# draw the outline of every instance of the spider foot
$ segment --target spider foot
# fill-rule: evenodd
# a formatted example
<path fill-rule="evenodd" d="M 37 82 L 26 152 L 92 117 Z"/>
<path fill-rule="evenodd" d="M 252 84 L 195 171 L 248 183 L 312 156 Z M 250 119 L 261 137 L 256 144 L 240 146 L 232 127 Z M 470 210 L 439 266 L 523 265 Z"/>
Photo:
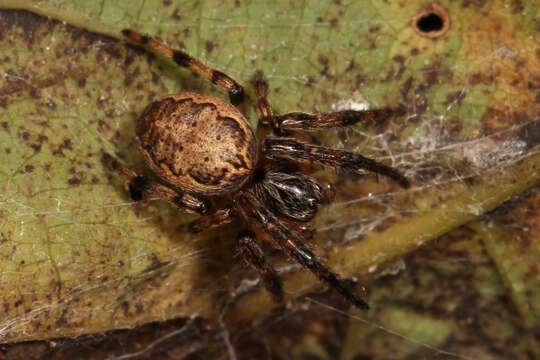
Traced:
<path fill-rule="evenodd" d="M 274 268 L 267 262 L 263 252 L 259 245 L 257 244 L 253 233 L 245 231 L 239 234 L 237 246 L 239 252 L 242 256 L 246 265 L 250 266 L 259 273 L 263 285 L 268 290 L 274 301 L 278 302 L 282 302 L 284 297 L 282 282 Z"/>

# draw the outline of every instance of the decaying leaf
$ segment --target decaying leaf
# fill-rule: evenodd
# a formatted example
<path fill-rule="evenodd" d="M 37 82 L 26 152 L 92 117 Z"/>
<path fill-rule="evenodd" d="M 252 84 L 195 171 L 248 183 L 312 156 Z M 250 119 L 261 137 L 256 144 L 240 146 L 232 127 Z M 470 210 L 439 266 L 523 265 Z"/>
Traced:
<path fill-rule="evenodd" d="M 182 48 L 241 81 L 252 96 L 250 81 L 256 69 L 262 69 L 269 79 L 271 104 L 276 112 L 325 110 L 403 105 L 408 114 L 388 121 L 312 134 L 314 141 L 371 156 L 401 169 L 414 183 L 406 192 L 387 180 L 368 176 L 354 178 L 329 170 L 316 175 L 335 180 L 339 190 L 336 202 L 323 209 L 315 221 L 319 231 L 312 245 L 344 277 L 359 277 L 367 283 L 383 273 L 388 263 L 445 234 L 441 241 L 451 248 L 462 230 L 453 230 L 480 217 L 540 181 L 540 56 L 535 2 L 444 1 L 434 5 L 416 2 L 309 1 L 302 6 L 290 1 L 256 2 L 117 2 L 0 0 L 0 21 L 0 146 L 0 260 L 3 316 L 0 335 L 2 342 L 77 336 L 175 318 L 202 318 L 212 330 L 262 320 L 277 306 L 263 290 L 249 288 L 255 275 L 243 268 L 234 248 L 238 224 L 196 235 L 186 233 L 182 226 L 194 217 L 157 201 L 145 207 L 133 204 L 123 190 L 122 179 L 99 162 L 102 150 L 115 154 L 128 166 L 142 166 L 134 141 L 135 121 L 147 103 L 165 94 L 187 89 L 226 97 L 205 81 L 121 40 L 120 30 L 130 26 Z M 488 221 L 471 224 L 475 239 L 460 249 L 469 258 L 481 253 L 481 264 L 498 293 L 507 294 L 524 318 L 536 315 L 537 285 L 524 294 L 511 286 L 534 276 L 534 260 L 514 271 L 512 264 L 521 256 L 518 244 L 506 244 L 504 232 L 491 232 Z M 430 320 L 425 313 L 412 313 L 397 302 L 401 292 L 385 293 L 386 282 L 379 279 L 371 284 L 373 315 L 389 307 L 380 322 L 407 334 L 406 321 L 434 326 L 436 334 L 419 347 L 442 346 L 458 327 L 449 319 Z M 292 262 L 273 253 L 272 259 L 284 275 L 288 301 L 322 288 L 312 274 L 291 266 Z M 341 355 L 345 360 L 359 354 L 354 344 L 371 343 L 375 355 L 377 343 L 352 320 Z M 436 36 L 422 36 L 423 26 L 414 21 L 437 9 L 447 29 Z M 295 346 L 296 355 L 301 353 L 305 342 L 321 358 L 335 358 L 333 353 L 314 345 L 316 337 L 313 333 Z M 405 266 L 404 279 L 398 283 L 401 288 L 413 287 L 415 273 Z M 433 287 L 418 292 L 418 296 L 431 296 L 444 290 Z M 251 124 L 257 125 L 252 99 L 247 106 Z M 396 345 L 398 355 L 417 350 Z M 410 292 L 413 304 L 423 303 Z M 483 298 L 481 286 L 473 292 Z M 537 233 L 538 222 L 530 226 Z M 421 337 L 421 329 L 411 335 Z"/>

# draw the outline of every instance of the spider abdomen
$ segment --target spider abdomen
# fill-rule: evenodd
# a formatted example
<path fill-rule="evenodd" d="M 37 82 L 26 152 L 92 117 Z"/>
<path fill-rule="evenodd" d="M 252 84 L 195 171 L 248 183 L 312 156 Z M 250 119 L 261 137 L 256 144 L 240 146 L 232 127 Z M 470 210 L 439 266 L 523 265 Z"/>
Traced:
<path fill-rule="evenodd" d="M 140 151 L 151 170 L 164 181 L 174 186 L 196 194 L 213 195 L 231 192 L 242 186 L 252 173 L 257 159 L 257 143 L 253 131 L 242 114 L 233 106 L 216 97 L 187 92 L 160 98 L 148 106 L 142 114 L 137 127 L 137 137 Z"/>

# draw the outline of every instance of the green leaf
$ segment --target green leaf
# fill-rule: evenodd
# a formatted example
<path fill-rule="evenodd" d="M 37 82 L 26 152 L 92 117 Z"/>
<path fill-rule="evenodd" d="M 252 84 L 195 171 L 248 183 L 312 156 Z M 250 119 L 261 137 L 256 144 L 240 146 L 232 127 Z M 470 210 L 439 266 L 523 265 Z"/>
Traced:
<path fill-rule="evenodd" d="M 254 274 L 243 268 L 233 246 L 240 224 L 209 231 L 196 236 L 186 233 L 181 226 L 195 218 L 156 200 L 146 207 L 134 205 L 124 191 L 121 177 L 100 163 L 101 151 L 114 153 L 128 166 L 142 166 L 133 137 L 137 118 L 147 104 L 165 94 L 189 90 L 226 97 L 205 80 L 123 42 L 119 30 L 132 27 L 184 50 L 239 80 L 251 96 L 247 109 L 253 127 L 257 122 L 250 80 L 256 69 L 262 69 L 268 78 L 271 104 L 277 113 L 292 111 L 330 111 L 348 106 L 394 107 L 400 104 L 408 108 L 406 117 L 314 134 L 314 141 L 370 156 L 402 169 L 414 185 L 407 191 L 384 179 L 352 178 L 326 171 L 317 175 L 337 182 L 339 193 L 335 202 L 322 210 L 315 221 L 318 231 L 313 246 L 336 272 L 347 278 L 364 274 L 479 216 L 540 181 L 538 88 L 539 76 L 535 2 L 524 2 L 520 7 L 500 1 L 480 4 L 441 2 L 449 17 L 449 31 L 435 39 L 421 36 L 411 19 L 422 10 L 434 11 L 418 2 L 397 3 L 353 1 L 257 2 L 238 3 L 221 1 L 162 3 L 138 1 L 1 1 L 0 8 L 30 10 L 51 20 L 27 12 L 5 11 L 0 14 L 0 69 L 5 78 L 0 88 L 0 152 L 0 215 L 3 322 L 2 342 L 88 334 L 176 317 L 203 317 L 214 325 L 224 312 L 226 323 L 235 324 L 265 316 L 275 306 L 264 290 L 246 294 L 239 291 Z M 317 278 L 304 271 L 285 272 L 288 300 L 321 288 Z M 285 270 L 290 262 L 275 257 L 275 265 Z M 240 294 L 234 305 L 223 308 L 236 292 Z"/>

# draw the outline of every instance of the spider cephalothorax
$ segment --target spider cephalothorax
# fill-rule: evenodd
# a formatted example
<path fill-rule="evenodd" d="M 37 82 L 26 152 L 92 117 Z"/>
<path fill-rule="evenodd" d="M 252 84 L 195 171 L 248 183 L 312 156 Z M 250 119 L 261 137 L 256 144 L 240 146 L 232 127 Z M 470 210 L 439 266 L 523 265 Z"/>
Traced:
<path fill-rule="evenodd" d="M 228 91 L 232 105 L 216 97 L 188 92 L 166 96 L 148 105 L 139 120 L 137 131 L 138 147 L 152 175 L 140 174 L 123 166 L 110 155 L 105 154 L 104 159 L 111 167 L 124 175 L 128 192 L 134 201 L 152 198 L 161 198 L 189 211 L 204 215 L 190 224 L 190 231 L 197 232 L 238 219 L 250 230 L 239 233 L 237 246 L 246 263 L 259 272 L 262 282 L 276 300 L 280 301 L 283 296 L 281 280 L 266 259 L 255 238 L 255 232 L 309 270 L 359 308 L 368 308 L 368 304 L 355 294 L 349 284 L 330 271 L 304 243 L 313 231 L 306 223 L 312 220 L 320 205 L 331 201 L 334 193 L 331 184 L 321 182 L 301 172 L 302 164 L 314 164 L 334 167 L 351 172 L 369 171 L 390 177 L 404 187 L 409 187 L 409 181 L 395 169 L 357 154 L 305 143 L 294 138 L 294 132 L 352 125 L 360 121 L 378 120 L 400 113 L 400 110 L 380 109 L 365 111 L 351 110 L 320 114 L 292 113 L 274 116 L 267 100 L 267 85 L 261 72 L 256 73 L 254 83 L 261 125 L 272 129 L 276 136 L 264 138 L 260 144 L 243 114 L 234 107 L 244 101 L 244 89 L 231 77 L 209 67 L 185 53 L 131 30 L 125 30 L 123 34 L 138 44 L 146 46 L 205 77 Z"/>

